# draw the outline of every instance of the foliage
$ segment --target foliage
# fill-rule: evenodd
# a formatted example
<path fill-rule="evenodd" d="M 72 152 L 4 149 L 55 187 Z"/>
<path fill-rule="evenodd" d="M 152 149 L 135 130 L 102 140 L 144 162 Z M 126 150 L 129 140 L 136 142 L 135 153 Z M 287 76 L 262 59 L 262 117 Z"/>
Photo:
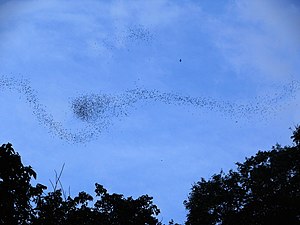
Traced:
<path fill-rule="evenodd" d="M 30 203 L 31 198 L 41 193 L 41 187 L 39 184 L 35 187 L 31 186 L 30 183 L 31 177 L 36 178 L 36 174 L 33 169 L 29 166 L 24 166 L 21 162 L 21 158 L 19 154 L 15 152 L 10 143 L 1 146 L 0 149 L 0 224 L 27 224 L 30 220 L 32 216 L 32 207 Z"/>
<path fill-rule="evenodd" d="M 203 178 L 193 186 L 188 199 L 184 203 L 188 212 L 186 225 L 214 225 L 218 224 L 223 225 L 281 225 L 290 224 L 288 225 L 300 224 L 300 137 L 299 139 L 300 128 L 296 127 L 292 137 L 293 141 L 296 145 L 282 147 L 279 145 L 274 146 L 271 151 L 259 151 L 256 155 L 246 159 L 245 163 L 237 163 L 237 171 L 230 170 L 226 175 L 223 171 L 214 175 L 207 181 Z"/>
<path fill-rule="evenodd" d="M 0 224 L 11 225 L 72 225 L 76 224 L 89 225 L 150 225 L 161 224 L 156 217 L 160 211 L 153 203 L 152 198 L 147 195 L 143 195 L 136 199 L 130 197 L 126 198 L 120 194 L 109 194 L 105 188 L 101 185 L 96 183 L 96 187 L 95 191 L 97 199 L 92 207 L 90 206 L 94 198 L 90 195 L 84 192 L 80 192 L 76 197 L 72 198 L 71 196 L 65 197 L 61 189 L 56 189 L 59 180 L 56 181 L 53 191 L 46 194 L 43 191 L 48 188 L 40 183 L 33 187 L 30 182 L 31 178 L 36 178 L 36 172 L 29 166 L 23 166 L 20 155 L 14 151 L 10 143 L 1 146 L 0 151 Z"/>
<path fill-rule="evenodd" d="M 223 171 L 214 175 L 207 181 L 203 178 L 192 187 L 188 200 L 183 203 L 188 211 L 186 225 L 286 225 L 300 225 L 300 127 L 296 127 L 291 138 L 295 145 L 282 147 L 278 144 L 269 151 L 259 151 L 256 155 L 246 159 L 244 163 L 237 163 L 237 171 L 230 170 L 226 175 Z M 153 198 L 147 195 L 143 195 L 135 199 L 131 197 L 126 198 L 120 194 L 110 194 L 102 185 L 95 183 L 95 197 L 85 192 L 80 192 L 76 197 L 66 196 L 62 189 L 57 189 L 61 173 L 56 176 L 56 183 L 51 183 L 54 191 L 45 193 L 47 187 L 41 184 L 32 186 L 30 182 L 32 178 L 36 179 L 36 174 L 32 167 L 23 165 L 19 154 L 15 152 L 10 143 L 0 146 L 0 225 L 72 225 L 76 224 L 89 225 L 162 225 L 156 217 L 161 212 L 153 202 Z M 176 224 L 172 219 L 168 225 Z"/>

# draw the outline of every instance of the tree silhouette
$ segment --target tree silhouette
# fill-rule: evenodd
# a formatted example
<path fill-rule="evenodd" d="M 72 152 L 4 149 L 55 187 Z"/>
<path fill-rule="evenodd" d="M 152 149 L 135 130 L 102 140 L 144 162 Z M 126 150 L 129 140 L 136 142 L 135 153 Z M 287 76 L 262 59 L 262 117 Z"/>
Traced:
<path fill-rule="evenodd" d="M 300 127 L 296 127 L 291 137 L 294 143 L 292 146 L 281 146 L 277 144 L 269 151 L 259 151 L 256 155 L 246 159 L 244 163 L 237 163 L 237 171 L 230 170 L 226 175 L 223 171 L 214 175 L 207 181 L 203 178 L 193 186 L 188 199 L 184 203 L 188 211 L 186 225 L 281 225 L 300 225 Z M 94 197 L 85 192 L 81 192 L 73 198 L 65 195 L 62 189 L 57 189 L 60 180 L 60 175 L 56 176 L 57 181 L 53 184 L 53 191 L 45 193 L 47 187 L 41 184 L 32 187 L 30 182 L 32 178 L 36 179 L 36 174 L 32 167 L 23 165 L 19 154 L 15 152 L 10 143 L 0 146 L 0 225 L 72 225 L 76 224 L 89 225 L 161 225 L 156 216 L 161 212 L 153 202 L 153 198 L 147 195 L 143 195 L 135 199 L 131 197 L 125 198 L 122 194 L 110 193 L 101 185 L 96 183 Z M 168 225 L 175 224 L 172 219 Z"/>
<path fill-rule="evenodd" d="M 36 172 L 29 166 L 23 166 L 20 155 L 13 150 L 11 143 L 0 146 L 0 224 L 11 225 L 72 225 L 76 224 L 89 225 L 157 225 L 161 224 L 156 217 L 161 212 L 153 203 L 152 198 L 147 195 L 143 195 L 136 199 L 130 197 L 126 198 L 120 194 L 109 194 L 107 190 L 101 185 L 96 183 L 96 187 L 95 191 L 97 199 L 92 207 L 90 206 L 94 198 L 90 195 L 84 192 L 80 192 L 76 197 L 72 198 L 71 196 L 65 197 L 61 189 L 56 189 L 57 184 L 52 192 L 44 193 L 44 191 L 47 187 L 39 183 L 35 187 L 30 184 L 31 177 L 36 178 Z M 61 181 L 57 180 L 56 184 Z"/>
<path fill-rule="evenodd" d="M 292 225 L 300 224 L 300 140 L 299 138 L 300 128 L 296 127 L 292 137 L 294 145 L 282 147 L 278 144 L 269 151 L 259 151 L 256 155 L 246 159 L 245 163 L 237 163 L 237 171 L 230 170 L 226 175 L 223 171 L 214 175 L 207 181 L 203 178 L 193 186 L 188 199 L 184 203 L 188 212 L 186 225 L 198 225 L 202 224 L 209 225 L 249 225 Z"/>
<path fill-rule="evenodd" d="M 35 187 L 31 186 L 30 181 L 32 177 L 36 179 L 36 174 L 34 170 L 29 166 L 23 166 L 20 155 L 14 151 L 11 144 L 9 143 L 1 146 L 0 149 L 0 224 L 26 224 L 30 223 L 33 215 L 33 209 L 31 203 L 31 199 L 40 194 L 41 194 L 43 186 L 39 184 Z"/>
<path fill-rule="evenodd" d="M 63 198 L 61 190 L 57 190 L 39 198 L 37 205 L 37 215 L 33 224 L 42 225 L 49 225 L 60 224 L 64 225 L 79 224 L 86 224 L 90 225 L 94 224 L 109 225 L 146 225 L 144 224 L 154 225 L 158 224 L 158 220 L 154 216 L 158 215 L 159 210 L 154 204 L 153 206 L 152 198 L 147 195 L 143 195 L 135 200 L 131 197 L 125 198 L 120 194 L 109 194 L 105 188 L 101 185 L 96 183 L 96 190 L 95 188 L 96 196 L 100 198 L 95 202 L 94 207 L 89 207 L 89 202 L 93 201 L 93 197 L 85 192 L 80 192 L 74 199 L 69 196 L 65 201 Z"/>

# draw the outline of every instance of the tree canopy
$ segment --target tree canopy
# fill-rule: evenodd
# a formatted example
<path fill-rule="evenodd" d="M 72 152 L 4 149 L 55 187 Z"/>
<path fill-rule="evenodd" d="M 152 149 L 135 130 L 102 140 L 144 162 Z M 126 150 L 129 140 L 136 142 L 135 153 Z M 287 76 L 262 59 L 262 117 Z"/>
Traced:
<path fill-rule="evenodd" d="M 198 182 L 194 184 L 188 198 L 184 203 L 188 212 L 186 225 L 248 225 L 291 225 L 300 224 L 300 128 L 296 127 L 292 137 L 294 144 L 293 146 L 283 146 L 277 145 L 272 147 L 271 151 L 259 151 L 256 155 L 246 159 L 244 163 L 236 163 L 237 167 L 236 171 L 230 170 L 226 175 L 222 170 L 219 174 L 215 174 L 208 180 L 202 179 Z"/>
<path fill-rule="evenodd" d="M 198 182 L 194 184 L 188 198 L 184 203 L 187 210 L 187 218 L 186 225 L 300 225 L 300 127 L 296 127 L 292 135 L 293 145 L 283 147 L 278 144 L 268 151 L 260 151 L 255 155 L 248 158 L 242 163 L 236 163 L 237 169 L 231 170 L 227 173 L 221 172 L 212 176 L 208 181 L 203 178 Z M 72 225 L 76 224 L 91 225 L 161 225 L 156 216 L 161 212 L 153 203 L 153 198 L 147 195 L 143 195 L 135 199 L 114 193 L 110 194 L 101 184 L 95 183 L 95 197 L 83 191 L 74 197 L 66 196 L 63 190 L 57 188 L 60 177 L 59 175 L 52 191 L 46 192 L 47 186 L 38 183 L 34 187 L 30 182 L 32 178 L 36 179 L 37 175 L 31 166 L 24 166 L 18 153 L 13 148 L 9 142 L 0 147 L 0 225 Z M 168 225 L 178 224 L 171 220 Z"/>
<path fill-rule="evenodd" d="M 76 224 L 89 225 L 152 225 L 161 224 L 156 217 L 160 212 L 157 206 L 153 204 L 153 198 L 147 195 L 143 195 L 134 200 L 132 197 L 125 198 L 122 194 L 109 194 L 107 190 L 101 185 L 96 182 L 95 189 L 95 199 L 90 195 L 85 192 L 80 192 L 74 199 L 70 196 L 66 197 L 61 189 L 56 189 L 56 185 L 53 191 L 46 193 L 43 191 L 48 188 L 40 183 L 33 187 L 30 182 L 31 178 L 36 178 L 36 174 L 32 167 L 23 165 L 19 154 L 15 152 L 10 143 L 0 146 L 0 224 L 11 225 L 72 225 Z"/>

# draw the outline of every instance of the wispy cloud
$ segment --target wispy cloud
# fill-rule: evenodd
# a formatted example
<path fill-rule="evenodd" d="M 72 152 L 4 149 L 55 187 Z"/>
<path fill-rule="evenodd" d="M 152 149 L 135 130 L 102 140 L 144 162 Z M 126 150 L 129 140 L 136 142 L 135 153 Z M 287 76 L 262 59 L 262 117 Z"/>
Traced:
<path fill-rule="evenodd" d="M 4 46 L 8 44 L 19 43 L 26 47 L 31 46 L 30 50 L 31 56 L 38 52 L 47 52 L 47 55 L 65 55 L 69 54 L 90 54 L 91 43 L 96 42 L 110 38 L 124 36 L 127 26 L 141 24 L 146 27 L 153 28 L 165 27 L 180 19 L 183 14 L 188 14 L 186 7 L 182 8 L 180 6 L 169 1 L 161 0 L 160 1 L 142 2 L 137 2 L 117 1 L 110 3 L 103 1 L 85 1 L 84 5 L 81 1 L 72 1 L 72 3 L 65 1 L 52 1 L 48 2 L 30 1 L 22 2 L 12 1 L 2 5 L 0 17 L 2 21 L 0 25 L 3 28 L 1 41 Z M 49 47 L 52 51 L 46 51 Z M 33 49 L 38 48 L 36 53 Z M 73 46 L 75 41 L 77 45 Z"/>
<path fill-rule="evenodd" d="M 258 1 L 260 0 L 246 1 L 236 1 L 228 5 L 227 11 L 223 15 L 215 17 L 208 16 L 208 29 L 210 30 L 216 45 L 223 53 L 225 59 L 232 65 L 236 72 L 243 75 L 247 74 L 255 79 L 265 78 L 268 80 L 276 80 L 299 76 L 300 40 L 300 33 L 298 28 L 300 27 L 300 7 L 291 1 Z"/>

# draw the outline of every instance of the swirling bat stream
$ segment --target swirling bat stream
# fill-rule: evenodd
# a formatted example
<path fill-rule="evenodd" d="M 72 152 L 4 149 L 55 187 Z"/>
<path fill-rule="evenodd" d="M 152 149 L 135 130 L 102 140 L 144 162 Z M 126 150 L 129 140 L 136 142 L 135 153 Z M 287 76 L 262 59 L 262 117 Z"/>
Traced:
<path fill-rule="evenodd" d="M 128 116 L 129 112 L 140 102 L 159 102 L 170 105 L 194 107 L 199 110 L 203 109 L 219 113 L 223 116 L 236 119 L 244 117 L 258 116 L 262 118 L 267 118 L 269 114 L 273 114 L 285 105 L 286 100 L 295 97 L 300 87 L 299 82 L 294 81 L 281 88 L 281 92 L 272 97 L 266 96 L 262 96 L 244 104 L 240 104 L 232 102 L 224 101 L 206 97 L 194 97 L 173 93 L 162 92 L 157 90 L 150 90 L 138 87 L 124 92 L 118 95 L 104 94 L 86 94 L 70 99 L 70 109 L 78 120 L 82 121 L 83 125 L 80 130 L 74 130 L 66 128 L 62 123 L 55 120 L 51 114 L 47 111 L 46 106 L 39 101 L 37 92 L 30 86 L 30 82 L 25 79 L 18 79 L 14 77 L 1 76 L 0 79 L 0 86 L 1 90 L 9 89 L 15 91 L 24 96 L 26 102 L 32 110 L 33 115 L 37 118 L 38 122 L 48 128 L 50 132 L 56 135 L 60 138 L 73 143 L 82 143 L 87 142 L 96 138 L 112 124 L 112 119 L 118 117 L 123 117 Z"/>

